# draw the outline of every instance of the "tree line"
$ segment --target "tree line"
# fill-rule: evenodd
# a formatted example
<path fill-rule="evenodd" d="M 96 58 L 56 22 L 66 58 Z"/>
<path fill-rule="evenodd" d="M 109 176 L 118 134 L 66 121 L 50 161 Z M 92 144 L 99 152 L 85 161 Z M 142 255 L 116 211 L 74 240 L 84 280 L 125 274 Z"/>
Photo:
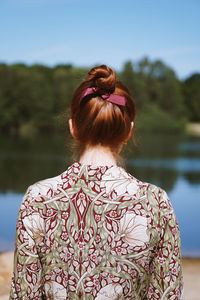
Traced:
<path fill-rule="evenodd" d="M 89 68 L 78 68 L 71 65 L 58 65 L 54 67 L 49 67 L 42 65 L 36 65 L 28 66 L 24 64 L 17 64 L 9 65 L 2 63 L 0 65 L 0 132 L 9 135 L 19 135 L 30 136 L 42 133 L 57 132 L 66 128 L 67 113 L 73 92 L 87 74 Z M 159 132 L 182 132 L 187 122 L 200 122 L 200 74 L 197 73 L 190 76 L 184 81 L 180 81 L 177 77 L 173 69 L 169 67 L 160 60 L 151 61 L 147 58 L 144 58 L 137 63 L 133 63 L 129 61 L 124 64 L 123 68 L 118 74 L 118 78 L 126 84 L 131 92 L 136 104 L 137 111 L 136 124 L 136 128 L 146 131 Z"/>

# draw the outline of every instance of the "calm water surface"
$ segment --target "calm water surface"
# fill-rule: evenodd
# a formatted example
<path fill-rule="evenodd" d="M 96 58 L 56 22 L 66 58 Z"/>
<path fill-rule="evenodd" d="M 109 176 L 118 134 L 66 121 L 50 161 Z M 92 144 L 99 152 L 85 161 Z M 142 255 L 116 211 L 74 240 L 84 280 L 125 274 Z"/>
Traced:
<path fill-rule="evenodd" d="M 133 175 L 140 180 L 153 183 L 161 187 L 166 190 L 170 198 L 176 214 L 181 232 L 182 248 L 183 255 L 188 256 L 200 257 L 200 153 L 200 137 L 186 136 L 148 136 L 137 137 L 138 148 L 132 146 L 124 150 L 123 157 L 126 157 L 126 169 Z M 0 157 L 0 201 L 1 205 L 0 216 L 0 251 L 10 250 L 14 248 L 14 241 L 16 221 L 17 215 L 22 198 L 25 191 L 28 186 L 39 180 L 55 176 L 63 172 L 71 163 L 70 159 L 71 155 L 63 137 L 50 137 L 48 136 L 30 140 L 1 138 Z"/>

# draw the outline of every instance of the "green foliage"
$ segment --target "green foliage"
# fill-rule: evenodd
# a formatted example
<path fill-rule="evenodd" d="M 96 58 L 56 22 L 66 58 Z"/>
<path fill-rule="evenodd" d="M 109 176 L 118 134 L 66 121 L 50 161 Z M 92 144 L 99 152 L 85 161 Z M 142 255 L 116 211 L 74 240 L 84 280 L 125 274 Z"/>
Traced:
<path fill-rule="evenodd" d="M 43 132 L 59 132 L 60 123 L 66 116 L 65 112 L 68 110 L 72 95 L 74 91 L 87 74 L 88 69 L 82 68 L 76 68 L 71 65 L 59 65 L 52 68 L 40 65 L 27 66 L 23 64 L 16 64 L 12 65 L 0 64 L 0 131 L 10 135 L 19 135 L 31 137 Z M 172 69 L 159 60 L 152 62 L 146 57 L 135 64 L 129 61 L 125 63 L 123 70 L 118 74 L 119 78 L 129 89 L 136 103 L 137 113 L 136 125 L 143 130 L 148 131 L 161 131 L 184 130 L 184 126 L 186 118 L 192 121 L 200 121 L 200 74 L 195 74 L 183 82 L 180 82 Z"/>
<path fill-rule="evenodd" d="M 186 113 L 190 121 L 196 122 L 200 122 L 200 74 L 196 73 L 197 74 L 194 74 L 184 81 L 183 85 L 184 103 L 186 111 Z"/>
<path fill-rule="evenodd" d="M 176 118 L 160 108 L 155 104 L 146 104 L 142 112 L 136 118 L 136 128 L 143 131 L 158 133 L 161 132 L 167 132 L 169 133 L 180 132 L 184 129 L 186 124 L 186 120 L 182 118 L 178 120 Z"/>

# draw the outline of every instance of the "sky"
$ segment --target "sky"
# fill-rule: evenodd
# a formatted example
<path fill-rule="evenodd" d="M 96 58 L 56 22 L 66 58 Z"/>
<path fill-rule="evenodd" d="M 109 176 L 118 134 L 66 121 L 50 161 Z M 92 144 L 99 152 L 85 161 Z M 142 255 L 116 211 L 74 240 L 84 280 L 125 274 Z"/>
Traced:
<path fill-rule="evenodd" d="M 52 66 L 59 64 L 71 64 L 75 66 L 81 66 L 91 67 L 97 64 L 107 64 L 117 70 L 121 70 L 126 61 L 136 62 L 146 56 L 152 61 L 160 59 L 174 70 L 180 79 L 184 79 L 195 72 L 200 72 L 200 0 L 103 0 L 99 1 L 91 0 L 0 0 L 0 61 L 8 64 L 17 63 L 33 64 L 37 63 Z"/>

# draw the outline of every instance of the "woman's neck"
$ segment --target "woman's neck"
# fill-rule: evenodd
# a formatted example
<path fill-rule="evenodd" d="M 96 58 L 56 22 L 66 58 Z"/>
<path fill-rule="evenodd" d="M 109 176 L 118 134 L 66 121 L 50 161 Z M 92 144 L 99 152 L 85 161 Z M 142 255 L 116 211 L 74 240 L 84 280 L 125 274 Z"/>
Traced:
<path fill-rule="evenodd" d="M 110 148 L 106 147 L 98 146 L 94 146 L 96 147 L 87 147 L 83 154 L 82 154 L 80 158 L 80 162 L 81 164 L 101 166 L 109 166 L 116 165 L 116 159 Z"/>

